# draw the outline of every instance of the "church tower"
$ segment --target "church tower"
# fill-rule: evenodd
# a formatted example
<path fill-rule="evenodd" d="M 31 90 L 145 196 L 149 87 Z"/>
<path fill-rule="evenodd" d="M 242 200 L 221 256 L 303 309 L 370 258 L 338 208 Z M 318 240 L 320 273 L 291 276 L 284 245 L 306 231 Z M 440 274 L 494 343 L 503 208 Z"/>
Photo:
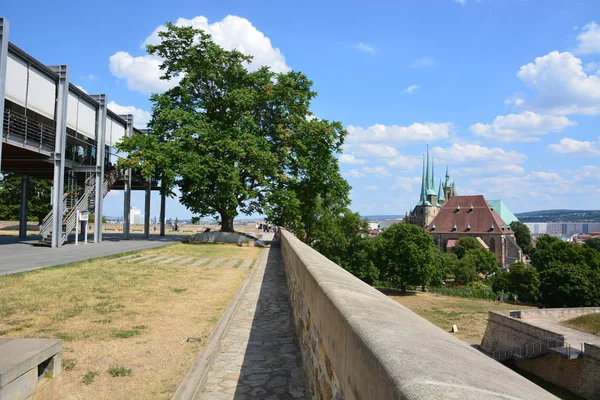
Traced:
<path fill-rule="evenodd" d="M 427 146 L 427 152 L 423 160 L 422 181 L 419 201 L 412 211 L 406 215 L 405 222 L 418 225 L 424 228 L 430 224 L 437 215 L 439 211 L 450 198 L 455 195 L 454 188 L 454 182 L 450 181 L 448 167 L 446 170 L 446 178 L 444 182 L 440 181 L 438 189 L 436 192 L 435 184 L 434 163 L 432 158 L 430 161 L 429 150 Z"/>

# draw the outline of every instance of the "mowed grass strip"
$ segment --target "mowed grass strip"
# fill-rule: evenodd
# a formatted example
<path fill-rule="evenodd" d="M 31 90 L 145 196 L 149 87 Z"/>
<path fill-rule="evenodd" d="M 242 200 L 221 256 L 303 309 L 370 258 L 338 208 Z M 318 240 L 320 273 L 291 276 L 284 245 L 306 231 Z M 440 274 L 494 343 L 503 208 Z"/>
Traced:
<path fill-rule="evenodd" d="M 16 275 L 0 277 L 0 337 L 59 338 L 64 340 L 64 370 L 62 374 L 61 398 L 78 399 L 169 399 L 196 358 L 232 296 L 249 272 L 236 269 L 209 269 L 151 263 L 123 263 L 113 257 L 39 270 Z M 260 252 L 259 248 L 212 244 L 191 245 L 177 244 L 168 247 L 140 252 L 141 255 L 153 254 L 160 255 L 218 258 L 256 259 Z M 203 340 L 187 342 L 188 337 L 202 338 Z"/>
<path fill-rule="evenodd" d="M 565 321 L 561 322 L 561 324 L 570 328 L 578 330 L 587 333 L 591 333 L 598 334 L 600 331 L 600 313 L 593 313 L 584 315 Z"/>
<path fill-rule="evenodd" d="M 487 325 L 489 311 L 524 309 L 529 309 L 533 307 L 501 303 L 479 299 L 473 299 L 438 295 L 425 292 L 412 292 L 406 295 L 390 297 L 422 317 L 449 333 L 453 325 L 457 325 L 459 333 L 453 334 L 458 338 L 470 344 L 480 345 Z"/>

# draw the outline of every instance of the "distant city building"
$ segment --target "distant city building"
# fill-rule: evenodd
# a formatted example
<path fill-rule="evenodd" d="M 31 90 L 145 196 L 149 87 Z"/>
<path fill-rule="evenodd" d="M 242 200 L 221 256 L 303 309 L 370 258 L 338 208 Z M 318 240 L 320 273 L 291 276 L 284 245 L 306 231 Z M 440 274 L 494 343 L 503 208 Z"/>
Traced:
<path fill-rule="evenodd" d="M 130 224 L 143 224 L 144 222 L 144 214 L 141 213 L 141 210 L 135 207 L 131 207 L 130 212 Z"/>
<path fill-rule="evenodd" d="M 573 235 L 585 234 L 589 234 L 593 232 L 600 232 L 600 223 L 596 222 L 536 222 L 532 223 L 524 223 L 530 230 L 532 237 L 536 237 L 546 235 L 569 237 Z"/>

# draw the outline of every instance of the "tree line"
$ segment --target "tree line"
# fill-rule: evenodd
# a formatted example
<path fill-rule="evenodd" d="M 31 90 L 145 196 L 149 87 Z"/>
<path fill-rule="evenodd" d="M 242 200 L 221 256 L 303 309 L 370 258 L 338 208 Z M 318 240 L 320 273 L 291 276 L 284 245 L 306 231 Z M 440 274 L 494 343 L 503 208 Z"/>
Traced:
<path fill-rule="evenodd" d="M 532 246 L 529 230 L 524 224 L 515 221 L 511 225 L 518 243 L 530 256 L 531 264 L 518 262 L 511 265 L 508 271 L 500 271 L 494 254 L 483 248 L 474 237 L 462 237 L 449 253 L 440 251 L 430 234 L 418 226 L 402 223 L 394 224 L 373 238 L 367 237 L 368 223 L 360 218 L 359 214 L 348 211 L 339 217 L 332 230 L 311 243 L 315 249 L 362 280 L 372 285 L 397 288 L 405 292 L 408 288 L 439 287 L 467 288 L 486 293 L 491 299 L 496 297 L 552 307 L 600 306 L 600 238 L 588 239 L 585 244 L 569 243 L 547 235 L 537 239 L 536 246 Z"/>

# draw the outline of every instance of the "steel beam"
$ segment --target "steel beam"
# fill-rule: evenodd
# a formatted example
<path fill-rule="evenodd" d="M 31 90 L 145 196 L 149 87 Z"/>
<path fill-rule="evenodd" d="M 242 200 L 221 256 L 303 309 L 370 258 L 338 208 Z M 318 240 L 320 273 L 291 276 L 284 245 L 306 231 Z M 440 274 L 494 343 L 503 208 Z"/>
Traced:
<path fill-rule="evenodd" d="M 8 45 L 9 23 L 7 19 L 0 18 L 0 170 L 1 172 L 2 158 L 2 145 L 4 133 L 3 127 L 5 100 L 6 74 L 8 53 Z"/>
<path fill-rule="evenodd" d="M 123 240 L 130 240 L 130 221 L 131 199 L 132 173 L 132 169 L 128 169 L 125 171 L 124 182 L 124 207 Z M 128 114 L 126 115 L 119 115 L 125 120 L 127 124 L 126 129 L 126 136 L 130 138 L 133 134 L 133 114 Z"/>
<path fill-rule="evenodd" d="M 91 96 L 99 103 L 98 113 L 96 117 L 97 125 L 96 137 L 97 145 L 96 169 L 95 176 L 96 183 L 95 198 L 95 211 L 94 234 L 94 243 L 98 243 L 102 242 L 102 214 L 104 194 L 103 191 L 103 184 L 105 169 L 105 155 L 106 151 L 105 146 L 107 107 L 107 100 L 105 94 Z"/>
<path fill-rule="evenodd" d="M 150 224 L 151 202 L 151 193 L 152 181 L 150 177 L 146 182 L 145 193 L 145 205 L 144 212 L 145 210 L 144 219 L 144 237 L 148 239 L 150 232 Z"/>
<path fill-rule="evenodd" d="M 167 191 L 163 190 L 164 186 L 164 182 L 161 182 L 161 191 L 160 218 L 160 236 L 165 236 L 166 212 L 166 192 Z"/>
<path fill-rule="evenodd" d="M 21 184 L 21 202 L 19 224 L 19 238 L 27 238 L 27 225 L 28 205 L 29 191 L 30 177 L 23 174 Z"/>
<path fill-rule="evenodd" d="M 60 238 L 62 237 L 63 209 L 64 179 L 65 152 L 67 125 L 67 108 L 69 84 L 69 73 L 67 65 L 58 66 L 50 67 L 58 76 L 57 95 L 55 114 L 55 124 L 56 134 L 54 150 L 52 155 L 54 165 L 52 203 L 53 207 L 52 241 L 51 246 L 55 248 L 62 246 Z"/>

